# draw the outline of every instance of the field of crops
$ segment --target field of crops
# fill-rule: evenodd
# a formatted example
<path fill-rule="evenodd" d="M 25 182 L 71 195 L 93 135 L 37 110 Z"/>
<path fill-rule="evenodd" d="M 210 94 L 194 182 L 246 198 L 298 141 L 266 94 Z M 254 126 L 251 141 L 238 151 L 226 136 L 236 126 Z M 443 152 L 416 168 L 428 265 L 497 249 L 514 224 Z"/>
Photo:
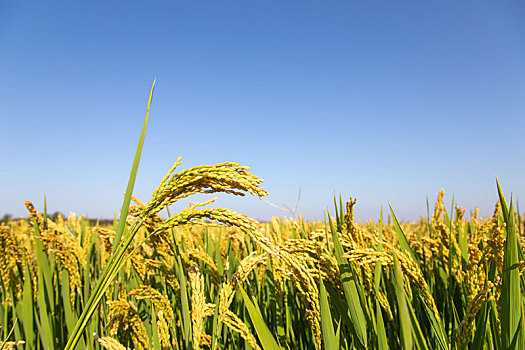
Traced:
<path fill-rule="evenodd" d="M 52 221 L 27 202 L 30 218 L 6 222 L 0 227 L 1 305 L 0 311 L 4 348 L 63 349 L 71 338 L 78 341 L 76 348 L 137 349 L 237 349 L 246 348 L 333 349 L 337 348 L 404 349 L 496 349 L 521 348 L 523 325 L 521 320 L 524 278 L 522 241 L 523 220 L 503 201 L 499 202 L 492 217 L 478 218 L 475 212 L 467 221 L 460 206 L 447 214 L 441 193 L 429 218 L 413 223 L 399 223 L 391 213 L 387 222 L 356 224 L 353 219 L 354 201 L 350 200 L 344 209 L 339 202 L 333 217 L 320 222 L 276 218 L 261 224 L 228 210 L 202 208 L 196 204 L 164 221 L 156 214 L 164 205 L 193 192 L 246 190 L 259 195 L 266 194 L 258 186 L 258 179 L 233 163 L 185 170 L 165 179 L 148 205 L 140 202 L 130 208 L 122 237 L 117 239 L 118 226 L 90 226 L 86 219 L 73 216 Z M 91 304 L 92 312 L 82 320 L 81 315 Z M 85 329 L 79 332 L 78 320 Z"/>
<path fill-rule="evenodd" d="M 91 225 L 87 219 L 73 215 L 51 219 L 44 208 L 37 209 L 27 201 L 28 219 L 2 221 L 0 228 L 0 340 L 0 349 L 280 349 L 525 349 L 524 296 L 525 292 L 524 222 L 511 200 L 507 203 L 498 182 L 499 200 L 491 217 L 478 217 L 477 209 L 467 218 L 463 209 L 453 203 L 447 211 L 441 191 L 433 208 L 428 207 L 428 216 L 417 222 L 399 223 L 390 207 L 377 222 L 355 223 L 353 212 L 356 201 L 334 200 L 335 208 L 322 222 L 275 218 L 266 223 L 259 223 L 241 214 L 222 208 L 210 208 L 214 200 L 193 204 L 180 212 L 169 213 L 170 204 L 197 193 L 265 196 L 260 179 L 235 162 L 179 170 L 180 158 L 146 203 L 134 198 L 132 192 L 148 119 L 147 114 L 120 217 L 113 225 Z"/>

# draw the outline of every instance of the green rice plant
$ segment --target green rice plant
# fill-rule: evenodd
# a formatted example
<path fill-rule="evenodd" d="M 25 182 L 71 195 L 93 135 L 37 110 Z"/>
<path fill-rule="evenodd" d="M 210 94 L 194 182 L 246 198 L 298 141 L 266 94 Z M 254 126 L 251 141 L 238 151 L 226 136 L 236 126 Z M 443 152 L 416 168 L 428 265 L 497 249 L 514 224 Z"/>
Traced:
<path fill-rule="evenodd" d="M 351 265 L 347 263 L 343 257 L 343 249 L 339 240 L 339 237 L 332 220 L 329 218 L 336 259 L 338 263 L 341 275 L 341 280 L 350 315 L 351 324 L 350 326 L 358 339 L 360 346 L 367 348 L 367 343 L 366 322 L 360 299 L 357 289 L 358 283 Z"/>
<path fill-rule="evenodd" d="M 155 84 L 155 79 L 151 89 L 146 115 L 142 129 L 127 187 L 118 225 L 113 242 L 113 247 L 111 257 L 109 262 L 106 266 L 99 281 L 92 292 L 67 342 L 65 349 L 75 349 L 89 320 L 95 311 L 97 306 L 102 298 L 109 285 L 122 266 L 124 252 L 125 252 L 134 235 L 133 231 L 129 236 L 128 244 L 119 245 L 125 226 L 125 219 L 127 216 L 140 159 L 145 137 L 151 103 Z M 141 226 L 137 225 L 135 231 Z"/>
<path fill-rule="evenodd" d="M 518 319 L 516 328 L 504 326 L 504 310 L 514 310 L 509 301 L 518 293 L 520 303 L 523 297 L 521 271 L 525 266 L 520 257 L 519 231 L 523 231 L 523 221 L 503 199 L 492 217 L 480 219 L 475 215 L 467 222 L 458 208 L 454 216 L 445 214 L 441 193 L 432 218 L 410 223 L 400 222 L 392 214 L 390 222 L 358 224 L 353 221 L 353 199 L 343 213 L 341 202 L 337 206 L 336 217 L 325 222 L 309 223 L 299 219 L 277 219 L 251 227 L 233 228 L 202 221 L 188 220 L 193 215 L 203 218 L 208 210 L 196 205 L 164 219 L 157 216 L 142 216 L 148 211 L 157 213 L 155 206 L 135 200 L 138 205 L 130 207 L 120 245 L 126 243 L 138 220 L 143 222 L 123 255 L 122 268 L 113 278 L 86 327 L 97 342 L 84 332 L 76 348 L 136 349 L 275 348 L 330 348 L 337 344 L 343 349 L 365 348 L 356 330 L 361 328 L 369 349 L 413 347 L 419 349 L 452 349 L 519 348 L 522 326 L 521 311 L 507 314 Z M 12 265 L 2 260 L 2 307 L 0 311 L 4 333 L 14 327 L 6 346 L 24 340 L 26 349 L 63 348 L 105 267 L 111 262 L 116 226 L 92 226 L 83 218 L 46 219 L 29 204 L 31 221 L 11 221 L 1 227 L 2 256 L 11 256 Z M 202 172 L 227 171 L 222 165 L 171 173 L 164 179 L 152 199 L 160 204 L 171 201 L 166 189 L 179 196 L 187 192 L 171 187 L 170 183 L 186 184 Z M 403 236 L 418 261 L 400 243 Z M 513 268 L 518 272 L 518 283 L 510 284 Z M 161 312 L 157 300 L 163 299 L 169 306 Z M 363 321 L 354 321 L 354 316 L 360 308 Z M 515 247 L 509 239 L 514 233 Z M 461 236 L 467 241 L 461 248 Z M 348 301 L 347 290 L 354 296 Z"/>
<path fill-rule="evenodd" d="M 136 215 L 137 219 L 129 230 L 125 230 L 126 219 L 130 202 L 144 140 L 155 82 L 151 89 L 146 116 L 139 141 L 119 221 L 113 241 L 113 246 L 109 260 L 98 282 L 95 286 L 67 342 L 65 349 L 74 349 L 80 340 L 82 334 L 90 319 L 111 283 L 140 244 L 135 246 L 129 254 L 128 249 L 142 225 L 149 220 L 155 219 L 158 212 L 178 200 L 195 193 L 206 193 L 223 192 L 241 195 L 246 191 L 263 197 L 267 193 L 258 187 L 262 180 L 248 173 L 246 167 L 241 167 L 234 163 L 225 163 L 212 167 L 208 166 L 197 167 L 174 175 L 174 170 L 180 163 L 180 158 L 168 173 L 154 193 L 149 203 Z M 197 209 L 199 207 L 210 203 L 214 200 L 195 204 L 172 216 L 150 233 L 147 238 L 163 233 L 176 226 L 186 224 L 196 220 L 207 219 L 241 227 L 247 230 L 256 228 L 257 223 L 247 217 L 226 209 Z M 191 346 L 191 328 L 184 274 L 179 270 L 182 295 L 184 322 L 184 332 L 186 347 Z M 47 346 L 52 347 L 51 339 L 45 339 Z M 47 326 L 47 321 L 43 315 L 42 323 Z"/>

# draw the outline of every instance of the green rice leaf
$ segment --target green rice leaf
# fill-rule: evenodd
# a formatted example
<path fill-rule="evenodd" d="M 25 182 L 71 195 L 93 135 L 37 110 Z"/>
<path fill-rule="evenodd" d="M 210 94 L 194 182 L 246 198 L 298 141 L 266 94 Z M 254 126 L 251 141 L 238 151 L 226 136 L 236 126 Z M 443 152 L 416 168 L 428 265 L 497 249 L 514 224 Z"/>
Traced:
<path fill-rule="evenodd" d="M 95 311 L 106 290 L 123 265 L 122 262 L 125 252 L 133 237 L 134 232 L 131 232 L 125 243 L 121 245 L 120 242 L 121 237 L 126 227 L 126 218 L 132 193 L 146 131 L 147 124 L 149 116 L 149 112 L 155 84 L 155 79 L 151 88 L 150 96 L 148 102 L 146 115 L 138 145 L 128 184 L 122 209 L 116 232 L 111 256 L 100 278 L 91 293 L 90 297 L 85 306 L 68 341 L 64 350 L 71 350 L 75 349 L 91 317 Z M 123 248 L 120 251 L 117 247 Z M 137 230 L 141 225 L 137 225 Z"/>
<path fill-rule="evenodd" d="M 37 300 L 39 309 L 40 323 L 41 327 L 40 332 L 40 338 L 43 344 L 45 349 L 49 349 L 51 350 L 55 349 L 53 326 L 49 317 L 52 313 L 48 311 L 48 307 L 49 303 L 46 297 L 43 274 L 39 268 L 38 279 L 38 293 Z"/>
<path fill-rule="evenodd" d="M 388 344 L 384 322 L 381 307 L 377 297 L 375 301 L 376 313 L 376 330 L 378 341 L 378 350 L 384 350 L 388 349 Z M 374 277 L 374 287 L 376 295 L 378 295 L 381 282 L 382 272 L 382 267 L 380 263 L 376 262 L 375 266 Z M 379 225 L 379 241 L 383 240 L 383 208 L 381 205 L 381 211 Z M 380 242 L 377 247 L 377 251 L 382 252 L 382 245 Z"/>
<path fill-rule="evenodd" d="M 423 349 L 427 350 L 429 349 L 427 345 L 426 338 L 422 330 L 414 310 L 411 303 L 409 303 L 407 299 L 407 304 L 410 315 L 411 324 L 412 324 L 413 333 L 415 336 L 415 340 L 417 345 L 416 348 L 419 349 L 423 350 Z"/>
<path fill-rule="evenodd" d="M 266 324 L 259 311 L 241 286 L 238 286 L 249 314 L 251 320 L 263 349 L 267 350 L 280 349 L 280 347 L 272 334 L 268 328 Z"/>
<path fill-rule="evenodd" d="M 321 321 L 323 342 L 326 350 L 339 349 L 339 343 L 337 338 L 336 338 L 333 326 L 333 322 L 331 313 L 326 290 L 323 282 L 321 277 L 320 282 L 320 301 Z"/>
<path fill-rule="evenodd" d="M 419 263 L 419 259 L 410 246 L 406 237 L 398 221 L 392 208 L 389 203 L 389 206 L 394 225 L 397 238 L 403 251 L 406 251 L 412 258 L 418 265 Z"/>
<path fill-rule="evenodd" d="M 497 181 L 497 185 L 506 227 L 506 238 L 504 252 L 501 303 L 501 340 L 503 349 L 510 349 L 516 334 L 520 332 L 519 325 L 522 312 L 520 281 L 519 268 L 518 247 L 517 242 L 518 238 L 515 228 L 513 200 L 511 199 L 510 209 L 507 205 L 499 181 Z M 518 346 L 522 346 L 522 339 L 517 339 Z"/>
<path fill-rule="evenodd" d="M 408 309 L 404 285 L 403 276 L 399 262 L 396 255 L 394 255 L 394 289 L 398 304 L 398 314 L 401 331 L 401 341 L 403 349 L 414 349 L 412 331 L 412 323 L 410 314 Z"/>
<path fill-rule="evenodd" d="M 382 314 L 381 307 L 378 300 L 376 300 L 376 325 L 378 341 L 378 349 L 381 350 L 385 350 L 389 348 L 388 346 L 388 342 L 383 318 Z"/>
<path fill-rule="evenodd" d="M 114 240 L 113 245 L 113 252 L 120 242 L 121 237 L 124 231 L 126 224 L 126 220 L 134 186 L 141 156 L 141 154 L 145 138 L 149 115 L 152 98 L 156 80 L 155 78 L 152 85 L 149 99 L 148 101 L 146 114 L 141 132 L 133 163 L 128 182 L 127 188 L 125 194 L 124 201 L 122 206 Z"/>
<path fill-rule="evenodd" d="M 152 306 L 151 312 L 152 318 L 151 323 L 152 333 L 152 337 L 153 349 L 156 350 L 161 350 L 160 340 L 158 328 L 156 315 L 154 310 Z"/>
<path fill-rule="evenodd" d="M 34 306 L 32 289 L 31 280 L 31 274 L 29 270 L 29 267 L 26 262 L 24 273 L 24 281 L 22 299 L 22 311 L 20 316 L 21 322 L 23 326 L 25 336 L 25 340 L 27 344 L 34 344 L 35 340 L 34 323 Z"/>
<path fill-rule="evenodd" d="M 343 289 L 348 305 L 350 313 L 350 318 L 352 322 L 352 327 L 357 337 L 361 347 L 367 348 L 367 340 L 366 321 L 363 309 L 360 300 L 359 294 L 357 290 L 356 281 L 355 277 L 352 272 L 351 267 L 342 257 L 343 253 L 343 249 L 336 230 L 334 226 L 332 218 L 329 215 L 329 219 L 333 242 L 335 250 L 335 254 L 339 267 Z"/>
<path fill-rule="evenodd" d="M 183 322 L 184 336 L 186 348 L 191 348 L 192 340 L 191 321 L 189 300 L 187 292 L 187 285 L 184 270 L 179 256 L 178 255 L 179 279 L 181 295 L 181 299 Z"/>

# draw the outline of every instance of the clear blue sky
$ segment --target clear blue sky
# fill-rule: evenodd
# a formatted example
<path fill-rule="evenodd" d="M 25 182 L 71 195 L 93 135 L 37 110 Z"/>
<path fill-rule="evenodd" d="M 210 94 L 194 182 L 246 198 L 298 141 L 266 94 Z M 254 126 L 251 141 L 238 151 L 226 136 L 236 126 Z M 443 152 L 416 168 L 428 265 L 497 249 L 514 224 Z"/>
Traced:
<path fill-rule="evenodd" d="M 334 193 L 358 198 L 356 212 L 358 219 L 378 218 L 380 206 L 391 203 L 399 217 L 412 220 L 426 213 L 426 197 L 433 201 L 441 188 L 446 189 L 448 204 L 453 196 L 467 211 L 478 205 L 484 215 L 490 213 L 497 199 L 495 180 L 498 176 L 507 194 L 524 195 L 525 145 L 525 4 L 521 1 L 237 1 L 60 1 L 49 2 L 0 1 L 0 107 L 2 164 L 0 168 L 0 214 L 26 215 L 24 200 L 32 200 L 40 211 L 46 193 L 49 211 L 75 212 L 93 217 L 112 217 L 120 208 L 143 118 L 152 79 L 158 77 L 135 194 L 145 201 L 180 154 L 184 167 L 232 160 L 248 166 L 264 180 L 272 203 L 294 205 L 300 186 L 303 192 L 298 210 L 308 218 L 321 217 L 327 206 L 331 211 Z M 254 198 L 220 198 L 218 204 L 262 219 L 285 214 Z"/>

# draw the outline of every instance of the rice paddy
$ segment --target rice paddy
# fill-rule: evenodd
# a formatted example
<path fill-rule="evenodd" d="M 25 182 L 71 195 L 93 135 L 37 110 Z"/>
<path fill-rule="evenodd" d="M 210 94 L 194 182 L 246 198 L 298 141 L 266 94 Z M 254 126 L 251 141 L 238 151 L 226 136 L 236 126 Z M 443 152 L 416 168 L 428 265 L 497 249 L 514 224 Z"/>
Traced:
<path fill-rule="evenodd" d="M 44 208 L 36 208 L 27 200 L 28 217 L 2 222 L 0 228 L 0 338 L 0 349 L 399 349 L 525 349 L 524 297 L 525 293 L 524 221 L 511 200 L 507 202 L 498 182 L 495 187 L 500 199 L 490 217 L 479 217 L 477 210 L 467 218 L 464 210 L 454 202 L 447 211 L 441 191 L 427 217 L 415 222 L 399 222 L 391 207 L 376 222 L 358 223 L 354 218 L 355 199 L 335 198 L 333 212 L 326 213 L 324 221 L 309 222 L 302 219 L 274 218 L 269 222 L 258 222 L 244 215 L 220 207 L 212 208 L 214 200 L 193 204 L 178 213 L 169 213 L 169 205 L 197 193 L 266 196 L 261 179 L 250 173 L 248 168 L 232 162 L 180 170 L 181 159 L 170 169 L 146 203 L 132 196 L 133 188 L 148 119 L 147 113 L 120 218 L 111 225 L 92 224 L 85 217 L 73 215 L 51 219 Z"/>

